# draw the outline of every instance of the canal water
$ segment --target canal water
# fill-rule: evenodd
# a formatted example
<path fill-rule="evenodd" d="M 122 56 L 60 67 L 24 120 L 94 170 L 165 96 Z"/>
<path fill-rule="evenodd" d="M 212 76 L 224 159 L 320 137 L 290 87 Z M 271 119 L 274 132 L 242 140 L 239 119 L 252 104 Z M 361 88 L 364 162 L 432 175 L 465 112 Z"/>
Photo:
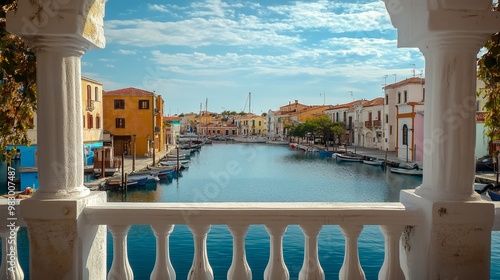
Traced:
<path fill-rule="evenodd" d="M 161 181 L 158 185 L 129 191 L 125 200 L 132 202 L 332 202 L 398 202 L 401 189 L 412 189 L 421 184 L 421 178 L 385 172 L 382 167 L 348 162 L 338 162 L 330 158 L 322 158 L 315 154 L 308 154 L 292 150 L 285 146 L 258 144 L 215 144 L 202 147 L 200 152 L 193 155 L 189 169 L 183 172 L 181 176 L 170 181 Z M 148 279 L 155 262 L 155 238 L 149 226 L 133 225 L 128 236 L 128 256 L 136 279 Z M 320 262 L 325 272 L 326 279 L 338 279 L 338 273 L 343 263 L 344 251 L 344 238 L 338 226 L 324 226 L 318 238 Z M 359 251 L 360 261 L 367 279 L 376 279 L 384 258 L 384 238 L 378 226 L 365 226 L 359 238 Z M 225 279 L 232 260 L 232 237 L 226 226 L 212 226 L 207 239 L 208 255 L 215 279 Z M 269 257 L 269 237 L 263 225 L 255 225 L 250 227 L 245 240 L 248 263 L 252 270 L 253 279 L 262 279 Z M 170 256 L 178 279 L 186 279 L 193 260 L 193 237 L 187 226 L 176 225 L 170 239 Z M 291 224 L 287 229 L 283 239 L 283 249 L 284 259 L 290 274 L 290 279 L 297 279 L 303 262 L 304 237 L 299 227 Z M 500 261 L 500 246 L 496 246 L 500 240 L 499 232 L 494 232 L 492 243 L 492 279 L 500 279 L 500 270 L 494 264 Z M 24 270 L 28 272 L 28 262 L 26 230 L 21 228 L 19 250 L 20 260 Z M 121 193 L 108 192 L 108 201 L 122 201 L 123 197 Z M 108 232 L 108 270 L 112 262 L 112 240 Z"/>

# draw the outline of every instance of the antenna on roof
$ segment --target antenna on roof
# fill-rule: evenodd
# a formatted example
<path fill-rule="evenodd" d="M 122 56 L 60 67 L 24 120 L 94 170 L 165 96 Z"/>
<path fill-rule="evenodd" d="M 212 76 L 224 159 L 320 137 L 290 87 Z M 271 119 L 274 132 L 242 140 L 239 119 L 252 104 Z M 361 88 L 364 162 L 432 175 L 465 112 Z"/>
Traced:
<path fill-rule="evenodd" d="M 353 91 L 348 91 L 350 94 L 354 102 Z"/>
<path fill-rule="evenodd" d="M 412 69 L 413 73 L 413 77 L 415 77 L 415 66 L 417 65 L 413 64 L 409 64 L 412 65 L 413 65 L 413 71 Z"/>

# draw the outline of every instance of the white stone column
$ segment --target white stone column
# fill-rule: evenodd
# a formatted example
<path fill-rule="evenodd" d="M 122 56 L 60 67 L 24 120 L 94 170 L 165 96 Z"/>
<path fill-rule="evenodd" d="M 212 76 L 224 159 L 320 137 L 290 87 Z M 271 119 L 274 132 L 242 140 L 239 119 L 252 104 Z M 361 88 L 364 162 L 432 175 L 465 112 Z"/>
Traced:
<path fill-rule="evenodd" d="M 37 128 L 40 186 L 33 198 L 21 202 L 21 212 L 29 230 L 30 248 L 30 279 L 106 279 L 106 227 L 89 225 L 82 213 L 86 205 L 102 203 L 106 201 L 105 193 L 91 193 L 83 184 L 83 149 L 81 79 L 81 56 L 90 48 L 104 47 L 103 23 L 104 9 L 104 0 L 40 0 L 38 1 L 18 1 L 17 11 L 7 13 L 7 28 L 9 32 L 23 37 L 36 54 L 37 60 Z"/>
<path fill-rule="evenodd" d="M 476 96 L 476 60 L 477 54 L 486 41 L 487 36 L 482 34 L 450 32 L 442 34 L 432 34 L 420 47 L 424 54 L 426 62 L 426 71 L 432 73 L 426 79 L 425 125 L 424 146 L 424 157 L 423 161 L 424 173 L 423 184 L 414 192 L 419 195 L 436 200 L 469 200 L 480 199 L 479 195 L 472 188 L 475 176 L 475 150 Z"/>
<path fill-rule="evenodd" d="M 37 127 L 40 132 L 38 136 L 39 176 L 39 188 L 34 196 L 39 199 L 50 198 L 56 198 L 81 197 L 89 195 L 90 190 L 83 186 L 83 130 L 80 62 L 82 56 L 90 44 L 81 39 L 52 37 L 35 38 L 31 43 L 37 56 L 37 87 L 38 91 L 37 108 Z"/>
<path fill-rule="evenodd" d="M 481 200 L 473 189 L 474 176 L 476 63 L 477 53 L 491 34 L 500 30 L 500 14 L 491 11 L 492 0 L 384 0 L 393 24 L 398 30 L 398 47 L 418 47 L 425 56 L 426 68 L 426 94 L 424 118 L 424 173 L 422 185 L 412 191 L 401 191 L 401 202 L 406 206 L 420 209 L 422 214 L 422 225 L 405 227 L 401 240 L 402 267 L 408 279 L 489 279 L 490 269 L 491 234 L 495 209 L 492 204 Z"/>

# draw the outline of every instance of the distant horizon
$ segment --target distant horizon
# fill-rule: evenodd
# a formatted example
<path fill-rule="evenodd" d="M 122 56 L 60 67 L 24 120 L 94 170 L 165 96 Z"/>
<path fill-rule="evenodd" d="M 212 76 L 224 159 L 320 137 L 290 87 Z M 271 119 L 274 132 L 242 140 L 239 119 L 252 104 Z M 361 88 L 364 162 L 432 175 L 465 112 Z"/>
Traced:
<path fill-rule="evenodd" d="M 209 99 L 208 109 L 214 111 L 248 111 L 248 92 L 252 93 L 251 112 L 259 115 L 296 100 L 303 104 L 314 105 L 347 103 L 355 99 L 372 99 L 383 95 L 383 85 L 415 76 L 424 77 L 424 59 L 418 48 L 404 49 L 397 48 L 397 33 L 391 22 L 382 0 L 298 1 L 277 0 L 269 1 L 199 0 L 175 0 L 163 3 L 108 0 L 106 4 L 104 26 L 107 43 L 103 50 L 88 50 L 82 59 L 82 74 L 103 84 L 105 91 L 134 87 L 160 94 L 165 101 L 165 112 L 169 115 L 198 111 L 205 106 L 205 99 Z"/>

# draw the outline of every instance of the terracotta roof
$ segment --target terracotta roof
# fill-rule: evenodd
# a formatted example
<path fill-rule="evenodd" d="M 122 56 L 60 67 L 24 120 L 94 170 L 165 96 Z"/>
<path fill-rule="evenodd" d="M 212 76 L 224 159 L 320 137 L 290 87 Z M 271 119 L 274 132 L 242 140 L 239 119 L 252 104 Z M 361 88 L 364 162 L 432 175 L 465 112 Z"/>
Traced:
<path fill-rule="evenodd" d="M 385 86 L 384 89 L 392 89 L 400 87 L 404 85 L 411 84 L 425 84 L 425 80 L 424 78 L 412 77 L 413 78 L 408 78 L 404 80 L 400 81 L 396 83 L 390 84 Z"/>
<path fill-rule="evenodd" d="M 382 97 L 378 97 L 380 98 L 375 98 L 375 99 L 363 102 L 363 107 L 370 107 L 379 105 L 383 105 L 385 99 Z"/>
<path fill-rule="evenodd" d="M 114 96 L 122 96 L 126 95 L 131 96 L 151 96 L 155 93 L 153 92 L 147 91 L 135 88 L 129 87 L 130 88 L 126 88 L 110 91 L 103 91 L 103 95 Z"/>
<path fill-rule="evenodd" d="M 183 119 L 180 117 L 170 116 L 172 117 L 163 117 L 163 121 L 172 121 L 179 120 L 179 121 Z"/>
<path fill-rule="evenodd" d="M 358 104 L 364 100 L 355 100 L 357 101 L 348 102 L 350 103 L 339 104 L 331 107 L 329 110 L 340 109 L 350 108 L 350 107 L 355 105 Z"/>

